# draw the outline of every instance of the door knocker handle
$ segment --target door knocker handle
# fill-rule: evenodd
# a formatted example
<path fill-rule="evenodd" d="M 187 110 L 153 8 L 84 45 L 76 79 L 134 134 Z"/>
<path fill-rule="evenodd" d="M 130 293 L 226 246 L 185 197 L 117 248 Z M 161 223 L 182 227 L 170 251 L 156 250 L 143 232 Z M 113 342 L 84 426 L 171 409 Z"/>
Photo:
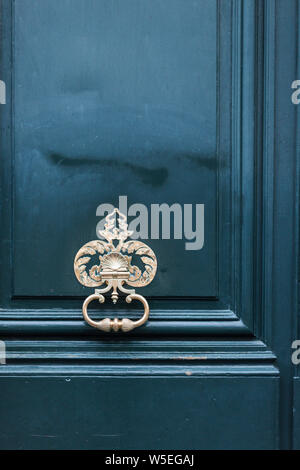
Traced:
<path fill-rule="evenodd" d="M 155 275 L 157 268 L 157 259 L 152 249 L 142 242 L 135 240 L 124 241 L 134 233 L 127 230 L 128 224 L 125 216 L 116 208 L 106 218 L 105 229 L 100 231 L 100 235 L 108 241 L 94 240 L 81 247 L 75 257 L 74 264 L 74 271 L 78 281 L 86 287 L 96 287 L 95 292 L 86 298 L 82 307 L 83 317 L 89 325 L 106 332 L 111 331 L 115 332 L 120 331 L 127 332 L 142 325 L 149 319 L 149 306 L 147 300 L 142 296 L 135 293 L 135 289 L 128 289 L 124 284 L 135 287 L 142 287 L 151 283 Z M 92 320 L 88 314 L 88 307 L 91 302 L 97 299 L 99 303 L 105 303 L 105 293 L 111 292 L 111 298 L 114 304 L 118 301 L 119 292 L 126 294 L 126 302 L 130 303 L 134 300 L 141 302 L 144 312 L 141 318 L 135 321 L 128 318 L 118 319 L 105 318 L 99 321 Z M 140 262 L 141 268 L 133 263 L 133 255 Z M 103 284 L 107 285 L 101 289 L 97 288 Z"/>

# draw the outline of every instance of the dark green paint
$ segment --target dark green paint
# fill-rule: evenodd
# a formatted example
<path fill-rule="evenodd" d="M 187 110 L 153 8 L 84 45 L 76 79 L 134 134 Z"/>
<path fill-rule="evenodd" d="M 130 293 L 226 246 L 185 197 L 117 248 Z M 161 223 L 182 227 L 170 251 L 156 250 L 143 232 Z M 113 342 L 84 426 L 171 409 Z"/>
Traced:
<path fill-rule="evenodd" d="M 138 0 L 89 0 L 84 8 L 82 0 L 54 2 L 50 0 L 15 0 L 14 5 L 14 73 L 13 77 L 14 103 L 14 266 L 13 279 L 15 295 L 48 296 L 81 295 L 82 289 L 74 280 L 70 261 L 83 243 L 96 237 L 96 210 L 99 204 L 107 202 L 117 204 L 119 195 L 127 195 L 129 204 L 140 202 L 150 207 L 150 203 L 205 203 L 207 234 L 206 243 L 201 251 L 185 252 L 183 240 L 155 241 L 153 247 L 159 258 L 157 279 L 147 288 L 148 295 L 187 295 L 197 297 L 218 296 L 217 261 L 218 242 L 216 234 L 218 143 L 216 119 L 217 89 L 217 2 L 213 0 L 188 1 L 176 0 L 157 0 L 142 3 Z M 191 279 L 178 283 L 176 278 L 191 270 Z M 44 269 L 50 257 L 56 259 L 56 267 Z M 34 247 L 34 256 L 25 248 L 29 243 Z M 174 252 L 179 252 L 181 263 L 175 261 Z M 35 279 L 25 275 L 28 267 Z"/>
<path fill-rule="evenodd" d="M 5 416 L 8 431 L 2 428 L 0 435 L 1 448 L 26 449 L 145 449 L 179 449 L 214 449 L 231 448 L 250 449 L 254 448 L 263 449 L 274 448 L 276 444 L 276 432 L 278 424 L 274 413 L 277 403 L 277 379 L 269 378 L 196 378 L 191 376 L 183 378 L 110 378 L 90 377 L 32 378 L 28 377 L 0 379 L 0 387 L 8 398 L 5 403 L 0 401 L 0 414 Z M 247 427 L 240 419 L 241 414 L 247 422 Z"/>
<path fill-rule="evenodd" d="M 154 187 L 163 185 L 168 177 L 168 169 L 164 167 L 149 169 L 145 167 L 107 158 L 105 159 L 94 159 L 87 157 L 71 158 L 57 154 L 50 154 L 49 157 L 55 165 L 78 168 L 85 166 L 92 171 L 94 170 L 94 165 L 99 165 L 102 171 L 107 167 L 113 168 L 116 172 L 120 171 L 121 173 L 125 169 L 130 169 L 134 175 L 138 175 L 144 184 L 149 184 Z"/>
<path fill-rule="evenodd" d="M 291 82 L 299 77 L 299 65 L 296 59 L 299 49 L 299 6 L 297 0 L 154 0 L 143 2 L 136 0 L 1 0 L 1 79 L 6 81 L 8 105 L 1 107 L 1 203 L 0 339 L 7 340 L 7 365 L 0 367 L 1 448 L 87 448 L 252 449 L 299 448 L 299 370 L 291 364 L 291 342 L 298 338 L 297 295 L 299 165 L 296 153 L 298 149 L 297 108 L 290 102 Z M 205 248 L 198 252 L 185 252 L 182 241 L 150 240 L 150 244 L 158 256 L 159 268 L 157 278 L 143 293 L 150 297 L 151 319 L 144 327 L 123 337 L 103 335 L 82 322 L 80 304 L 89 291 L 76 284 L 72 266 L 74 255 L 82 244 L 95 237 L 96 209 L 101 202 L 118 203 L 118 195 L 128 194 L 130 203 L 205 203 Z M 106 310 L 103 314 L 129 314 L 125 309 Z"/>

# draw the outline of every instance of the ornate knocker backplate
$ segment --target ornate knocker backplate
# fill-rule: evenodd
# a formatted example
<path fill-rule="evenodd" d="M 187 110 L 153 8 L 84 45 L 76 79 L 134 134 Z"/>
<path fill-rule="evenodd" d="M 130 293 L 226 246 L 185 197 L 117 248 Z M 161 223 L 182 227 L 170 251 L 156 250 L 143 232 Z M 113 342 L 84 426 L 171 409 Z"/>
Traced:
<path fill-rule="evenodd" d="M 75 274 L 79 282 L 87 287 L 96 288 L 94 293 L 85 299 L 82 308 L 84 318 L 88 324 L 103 331 L 120 331 L 127 332 L 145 323 L 149 316 L 149 306 L 147 300 L 142 296 L 135 293 L 135 289 L 130 289 L 124 285 L 135 287 L 143 287 L 152 282 L 157 270 L 157 259 L 152 249 L 142 242 L 134 240 L 124 241 L 131 236 L 133 232 L 129 231 L 126 217 L 116 208 L 106 218 L 104 228 L 100 233 L 106 241 L 98 240 L 91 241 L 82 246 L 75 256 L 74 265 Z M 127 318 L 119 319 L 106 318 L 99 321 L 92 320 L 88 314 L 88 304 L 94 300 L 98 300 L 101 304 L 105 302 L 104 294 L 110 292 L 113 303 L 118 302 L 119 292 L 127 294 L 126 299 L 127 304 L 135 300 L 142 302 L 144 313 L 140 320 L 133 321 Z M 98 288 L 104 284 L 104 288 Z"/>

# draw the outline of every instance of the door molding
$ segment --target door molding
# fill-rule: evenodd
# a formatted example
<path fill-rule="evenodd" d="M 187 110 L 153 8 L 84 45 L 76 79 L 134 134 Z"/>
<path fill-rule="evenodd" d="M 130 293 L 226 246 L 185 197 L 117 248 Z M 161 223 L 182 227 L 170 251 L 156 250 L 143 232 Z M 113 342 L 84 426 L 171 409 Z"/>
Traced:
<path fill-rule="evenodd" d="M 219 223 L 219 248 L 231 263 L 229 270 L 224 260 L 218 259 L 219 277 L 225 278 L 226 294 L 220 293 L 219 298 L 198 300 L 192 298 L 170 299 L 149 299 L 152 303 L 149 323 L 139 330 L 131 334 L 138 337 L 171 337 L 190 336 L 233 337 L 239 349 L 239 338 L 248 337 L 250 348 L 259 340 L 267 340 L 270 327 L 270 312 L 272 268 L 273 202 L 269 194 L 273 194 L 274 120 L 274 108 L 275 14 L 276 10 L 274 2 L 245 1 L 233 0 L 224 7 L 231 15 L 231 48 L 224 54 L 219 53 L 219 72 L 230 59 L 231 87 L 222 87 L 223 83 L 218 83 L 219 105 L 218 113 L 219 143 L 219 169 L 230 155 L 230 168 L 219 173 L 219 195 L 224 192 L 224 197 L 219 197 L 218 217 Z M 12 283 L 10 273 L 13 268 L 11 248 L 7 241 L 12 239 L 13 230 L 12 221 L 13 207 L 6 207 L 1 215 L 6 231 L 5 239 L 1 242 L 1 256 L 4 266 L 9 266 L 2 275 L 1 294 L 5 307 L 0 313 L 0 331 L 2 335 L 25 335 L 69 337 L 75 334 L 85 339 L 95 333 L 84 323 L 78 308 L 82 299 L 67 299 L 74 308 L 63 309 L 64 299 L 11 297 Z M 8 26 L 2 25 L 3 48 L 10 51 L 2 60 L 7 90 L 8 102 L 13 103 L 13 40 L 14 28 L 13 23 Z M 1 153 L 13 156 L 13 105 L 5 107 L 1 130 L 2 134 Z M 9 200 L 13 178 L 12 165 L 6 163 L 11 159 L 2 159 L 4 168 L 1 200 Z M 257 360 L 274 370 L 270 363 L 269 349 L 264 345 L 264 352 L 257 351 Z M 222 225 L 228 200 L 231 207 L 230 216 L 232 231 L 226 231 Z M 13 19 L 13 9 L 10 1 L 2 0 L 1 6 Z M 222 48 L 227 31 L 219 27 L 218 48 Z M 219 24 L 221 20 L 221 0 L 218 0 Z M 241 350 L 240 357 L 246 359 L 248 354 Z M 220 113 L 220 107 L 227 108 L 228 112 Z M 220 236 L 223 227 L 224 240 Z M 259 301 L 263 294 L 263 306 Z M 185 303 L 187 308 L 177 307 Z"/>

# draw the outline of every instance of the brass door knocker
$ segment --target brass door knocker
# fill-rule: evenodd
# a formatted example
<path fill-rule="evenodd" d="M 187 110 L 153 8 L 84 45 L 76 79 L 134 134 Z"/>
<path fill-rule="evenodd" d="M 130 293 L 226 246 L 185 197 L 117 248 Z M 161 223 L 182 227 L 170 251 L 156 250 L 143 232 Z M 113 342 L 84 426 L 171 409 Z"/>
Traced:
<path fill-rule="evenodd" d="M 116 208 L 106 218 L 105 229 L 99 233 L 108 241 L 94 240 L 82 246 L 75 256 L 74 265 L 75 274 L 79 282 L 87 287 L 99 287 L 106 282 L 106 287 L 100 289 L 96 288 L 94 293 L 86 298 L 82 307 L 83 316 L 86 322 L 92 326 L 106 332 L 112 331 L 116 332 L 120 330 L 126 332 L 144 324 L 149 318 L 149 306 L 147 300 L 142 296 L 135 293 L 135 289 L 128 289 L 124 284 L 135 287 L 143 287 L 152 282 L 157 270 L 157 260 L 153 251 L 147 245 L 142 242 L 134 240 L 124 241 L 134 233 L 129 231 L 126 217 Z M 118 291 L 127 294 L 126 299 L 127 304 L 136 299 L 142 303 L 144 310 L 144 314 L 139 320 L 133 321 L 127 318 L 119 319 L 106 318 L 99 321 L 92 320 L 88 314 L 88 306 L 93 300 L 97 300 L 101 303 L 105 302 L 104 294 L 112 290 L 111 298 L 114 304 L 117 302 L 119 295 Z M 140 261 L 141 269 L 133 263 L 133 257 Z"/>

